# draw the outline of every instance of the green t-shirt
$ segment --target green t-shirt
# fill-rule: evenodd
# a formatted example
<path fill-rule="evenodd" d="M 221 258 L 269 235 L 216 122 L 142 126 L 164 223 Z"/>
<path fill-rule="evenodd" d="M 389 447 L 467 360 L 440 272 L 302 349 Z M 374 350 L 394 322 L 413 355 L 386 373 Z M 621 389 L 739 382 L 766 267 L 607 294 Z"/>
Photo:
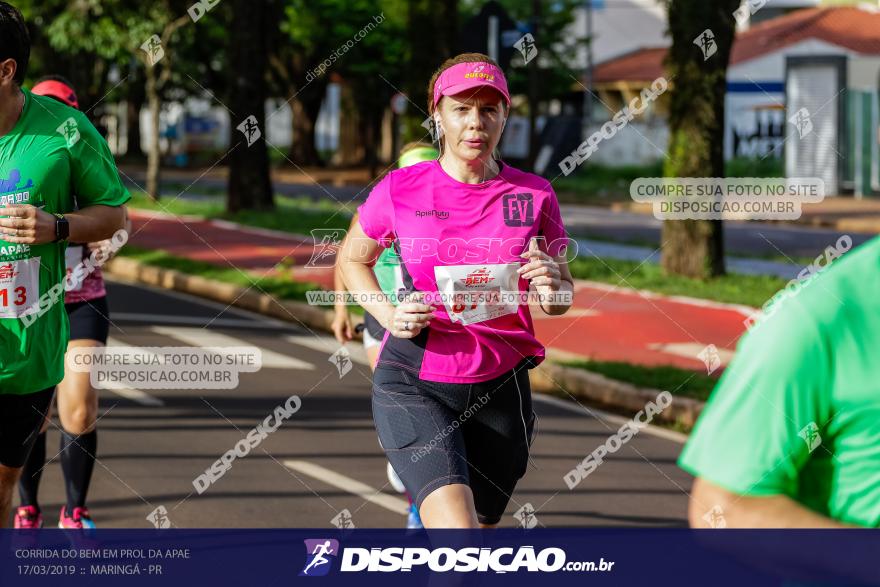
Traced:
<path fill-rule="evenodd" d="M 876 238 L 841 257 L 803 286 L 799 293 L 780 302 L 774 313 L 759 323 L 740 341 L 735 358 L 720 380 L 679 459 L 681 468 L 735 493 L 749 496 L 786 495 L 812 510 L 837 520 L 872 527 L 880 526 L 880 292 L 880 238 Z"/>
<path fill-rule="evenodd" d="M 402 279 L 402 272 L 400 264 L 400 258 L 391 246 L 383 250 L 374 265 L 373 270 L 380 288 L 382 292 L 389 296 L 396 296 L 404 286 Z M 396 297 L 391 300 L 394 305 L 398 305 Z"/>
<path fill-rule="evenodd" d="M 85 115 L 50 98 L 35 95 L 24 89 L 25 103 L 22 115 L 12 131 L 0 138 L 0 202 L 8 204 L 31 204 L 51 213 L 66 213 L 74 210 L 73 193 L 82 208 L 94 205 L 122 206 L 130 197 L 121 182 L 111 153 L 106 143 Z M 69 328 L 62 290 L 56 301 L 50 304 L 49 291 L 65 277 L 65 243 L 26 245 L 9 243 L 0 238 L 0 394 L 26 394 L 41 391 L 57 384 L 63 378 L 65 353 L 69 336 Z"/>

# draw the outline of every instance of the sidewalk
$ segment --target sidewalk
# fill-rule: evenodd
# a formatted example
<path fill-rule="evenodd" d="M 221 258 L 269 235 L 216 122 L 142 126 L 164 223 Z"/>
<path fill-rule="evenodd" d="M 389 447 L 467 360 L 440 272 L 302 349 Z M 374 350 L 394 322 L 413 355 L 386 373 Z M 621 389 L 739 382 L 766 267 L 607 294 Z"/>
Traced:
<path fill-rule="evenodd" d="M 822 202 L 804 205 L 802 215 L 799 219 L 791 221 L 776 221 L 780 224 L 792 224 L 831 228 L 845 232 L 880 233 L 880 197 L 865 197 L 859 200 L 847 195 L 826 197 Z M 367 187 L 373 179 L 365 167 L 343 169 L 323 168 L 297 168 L 286 166 L 272 170 L 272 177 L 276 190 L 287 195 L 321 193 L 320 187 L 315 184 L 341 189 L 348 201 L 353 197 L 366 197 L 369 191 Z M 197 181 L 202 185 L 211 185 L 217 188 L 224 188 L 229 172 L 223 165 L 207 169 L 186 169 L 162 168 L 162 181 L 188 184 Z M 627 201 L 623 202 L 608 202 L 607 209 L 617 212 L 631 212 L 653 217 L 651 205 Z M 145 182 L 145 170 L 143 166 L 125 165 L 119 167 L 125 177 L 133 179 L 138 185 L 143 186 Z M 588 206 L 597 207 L 600 203 L 592 202 Z"/>
<path fill-rule="evenodd" d="M 696 356 L 708 345 L 714 343 L 724 366 L 731 359 L 737 339 L 744 331 L 743 320 L 748 313 L 747 308 L 695 299 L 671 297 L 598 283 L 577 280 L 575 305 L 565 316 L 549 317 L 539 310 L 533 311 L 536 333 L 554 357 L 564 359 L 589 358 L 606 361 L 622 361 L 645 365 L 670 365 L 691 370 L 704 370 L 704 363 Z M 138 247 L 164 250 L 170 254 L 263 275 L 276 272 L 278 263 L 286 258 L 294 263 L 293 276 L 296 280 L 314 282 L 327 289 L 333 289 L 332 269 L 311 269 L 303 267 L 311 257 L 313 247 L 310 240 L 274 231 L 240 226 L 228 222 L 176 216 L 131 209 L 133 228 L 130 243 Z"/>
<path fill-rule="evenodd" d="M 796 220 L 774 221 L 780 224 L 794 224 L 830 228 L 845 232 L 880 233 L 880 198 L 868 197 L 857 199 L 851 196 L 833 196 L 824 198 L 823 202 L 804 204 L 801 217 Z M 630 212 L 653 216 L 651 204 L 647 204 L 631 202 L 615 202 L 610 204 L 609 209 L 616 212 Z"/>

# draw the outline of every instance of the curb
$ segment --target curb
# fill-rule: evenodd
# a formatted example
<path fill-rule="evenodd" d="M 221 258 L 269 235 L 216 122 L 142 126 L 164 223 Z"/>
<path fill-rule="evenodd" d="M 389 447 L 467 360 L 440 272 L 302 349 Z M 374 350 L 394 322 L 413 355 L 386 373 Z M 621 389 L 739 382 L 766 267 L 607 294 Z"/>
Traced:
<path fill-rule="evenodd" d="M 827 228 L 843 232 L 874 233 L 880 233 L 880 217 L 876 212 L 868 215 L 852 212 L 836 218 L 832 216 L 820 214 L 803 214 L 795 220 L 762 220 L 761 222 L 799 227 Z M 632 202 L 613 202 L 606 205 L 610 211 L 618 213 L 622 212 L 638 214 L 653 217 L 651 205 Z"/>
<path fill-rule="evenodd" d="M 310 329 L 330 332 L 333 316 L 333 310 L 323 310 L 302 302 L 284 300 L 232 284 L 190 275 L 174 270 L 161 268 L 123 257 L 115 257 L 104 266 L 104 271 L 116 277 L 129 281 L 186 293 L 255 312 L 281 320 L 302 325 Z M 552 359 L 557 353 L 550 349 L 546 361 L 529 373 L 534 392 L 552 393 L 562 388 L 577 398 L 634 413 L 643 409 L 648 402 L 656 399 L 660 390 L 639 387 L 584 370 L 552 363 Z M 703 407 L 703 402 L 689 398 L 674 396 L 672 404 L 655 417 L 660 420 L 692 427 Z M 363 321 L 361 316 L 352 316 L 353 327 Z"/>
<path fill-rule="evenodd" d="M 232 284 L 190 275 L 174 270 L 161 268 L 123 257 L 116 257 L 106 264 L 103 270 L 115 276 L 126 280 L 190 294 L 262 314 L 274 318 L 302 325 L 310 329 L 330 332 L 334 313 L 330 310 L 323 310 L 300 301 L 280 300 L 270 295 Z M 362 317 L 352 315 L 352 327 L 362 322 Z"/>
<path fill-rule="evenodd" d="M 570 367 L 550 362 L 550 358 L 531 372 L 533 390 L 551 394 L 560 389 L 564 389 L 579 399 L 633 413 L 643 410 L 648 402 L 653 402 L 662 391 L 654 389 L 638 387 L 628 383 L 608 378 L 603 375 L 574 367 Z M 671 404 L 664 410 L 656 415 L 655 419 L 665 422 L 679 424 L 689 429 L 693 427 L 705 404 L 699 400 L 673 395 Z M 548 355 L 553 356 L 552 351 L 548 351 Z"/>

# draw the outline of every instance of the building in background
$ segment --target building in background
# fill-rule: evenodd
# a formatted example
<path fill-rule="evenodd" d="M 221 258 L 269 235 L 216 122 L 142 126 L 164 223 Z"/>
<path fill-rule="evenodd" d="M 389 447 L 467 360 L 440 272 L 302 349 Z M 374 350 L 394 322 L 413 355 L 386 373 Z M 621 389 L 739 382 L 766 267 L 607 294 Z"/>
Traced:
<path fill-rule="evenodd" d="M 728 72 L 725 131 L 725 157 L 756 159 L 779 158 L 788 177 L 823 177 L 828 194 L 850 192 L 860 195 L 880 192 L 880 156 L 878 152 L 880 65 L 880 9 L 872 5 L 812 8 L 788 11 L 782 16 L 759 22 L 755 17 L 770 6 L 770 2 L 753 15 L 752 25 L 737 34 Z M 630 98 L 663 73 L 664 47 L 644 47 L 598 64 L 593 73 L 594 87 L 606 120 Z M 633 123 L 590 158 L 605 164 L 643 164 L 661 157 L 666 145 L 665 114 L 662 98 L 642 119 Z M 586 125 L 585 137 L 595 131 L 605 120 Z"/>

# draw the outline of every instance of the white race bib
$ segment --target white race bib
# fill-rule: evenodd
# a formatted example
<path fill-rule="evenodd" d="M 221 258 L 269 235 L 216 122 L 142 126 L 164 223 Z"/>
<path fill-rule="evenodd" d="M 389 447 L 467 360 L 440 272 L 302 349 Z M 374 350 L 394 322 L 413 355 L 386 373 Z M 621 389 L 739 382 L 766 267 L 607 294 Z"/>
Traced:
<path fill-rule="evenodd" d="M 0 262 L 0 318 L 17 318 L 37 312 L 39 308 L 39 281 L 40 257 L 35 257 L 29 259 L 7 262 Z"/>
<path fill-rule="evenodd" d="M 71 245 L 67 247 L 65 255 L 66 276 L 70 277 L 74 269 L 81 264 L 83 259 L 84 247 L 81 245 Z M 81 291 L 84 282 L 80 280 L 70 289 L 66 289 L 66 291 Z M 67 281 L 72 283 L 72 280 Z"/>
<path fill-rule="evenodd" d="M 519 276 L 517 271 L 522 265 L 518 263 L 505 264 L 437 266 L 433 269 L 438 288 L 451 321 L 467 325 L 481 322 L 518 312 Z"/>

